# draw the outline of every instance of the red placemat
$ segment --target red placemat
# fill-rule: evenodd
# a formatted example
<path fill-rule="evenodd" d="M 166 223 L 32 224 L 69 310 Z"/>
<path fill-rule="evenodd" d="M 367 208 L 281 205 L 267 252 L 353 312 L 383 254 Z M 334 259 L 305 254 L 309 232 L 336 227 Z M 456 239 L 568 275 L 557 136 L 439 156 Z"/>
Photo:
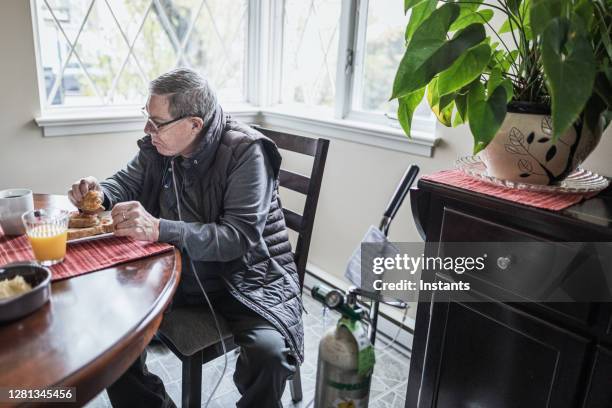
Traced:
<path fill-rule="evenodd" d="M 64 261 L 51 267 L 53 281 L 64 279 L 106 268 L 118 264 L 171 250 L 173 246 L 163 243 L 153 243 L 138 241 L 123 237 L 113 237 L 105 239 L 90 241 L 68 245 Z M 3 236 L 0 229 L 0 266 L 11 262 L 35 260 L 30 245 L 26 236 L 13 237 Z"/>
<path fill-rule="evenodd" d="M 424 179 L 492 196 L 521 204 L 555 211 L 559 211 L 578 203 L 585 199 L 595 196 L 598 192 L 583 194 L 546 193 L 514 189 L 498 186 L 487 183 L 465 174 L 457 169 L 452 170 L 445 170 L 435 173 L 421 176 Z"/>

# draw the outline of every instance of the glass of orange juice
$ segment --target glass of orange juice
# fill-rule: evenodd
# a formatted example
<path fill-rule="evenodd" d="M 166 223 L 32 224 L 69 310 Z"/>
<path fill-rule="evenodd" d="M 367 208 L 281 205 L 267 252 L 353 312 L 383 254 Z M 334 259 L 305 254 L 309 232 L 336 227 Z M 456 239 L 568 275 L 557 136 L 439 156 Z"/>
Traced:
<path fill-rule="evenodd" d="M 65 256 L 66 250 L 67 232 L 70 212 L 64 210 L 48 208 L 29 211 L 22 215 L 22 220 L 35 257 L 39 264 L 46 266 L 50 266 L 62 262 Z"/>

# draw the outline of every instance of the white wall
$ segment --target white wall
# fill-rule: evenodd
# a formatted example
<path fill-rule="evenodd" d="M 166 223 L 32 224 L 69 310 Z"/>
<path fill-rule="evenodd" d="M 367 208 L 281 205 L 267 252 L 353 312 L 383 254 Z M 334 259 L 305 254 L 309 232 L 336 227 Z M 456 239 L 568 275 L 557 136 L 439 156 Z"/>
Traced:
<path fill-rule="evenodd" d="M 3 0 L 0 4 L 0 87 L 3 97 L 0 113 L 0 188 L 27 187 L 39 192 L 64 193 L 74 179 L 84 175 L 92 175 L 103 178 L 122 166 L 136 151 L 135 141 L 141 134 L 112 134 L 45 138 L 32 119 L 39 114 L 38 93 L 29 0 Z M 468 128 L 447 129 L 440 126 L 438 131 L 442 141 L 435 151 L 433 158 L 426 158 L 339 140 L 332 140 L 318 209 L 310 257 L 311 263 L 338 277 L 342 276 L 346 261 L 370 224 L 377 224 L 391 195 L 408 164 L 417 163 L 423 174 L 450 167 L 458 156 L 469 154 L 471 150 L 471 138 Z M 612 176 L 612 133 L 610 129 L 604 136 L 600 147 L 585 164 L 587 168 Z M 418 241 L 408 201 L 400 211 L 391 229 L 391 239 L 399 241 Z M 308 165 L 307 161 L 293 155 L 286 155 L 285 162 L 292 168 L 304 171 Z M 297 209 L 298 200 L 288 195 L 284 203 Z"/>

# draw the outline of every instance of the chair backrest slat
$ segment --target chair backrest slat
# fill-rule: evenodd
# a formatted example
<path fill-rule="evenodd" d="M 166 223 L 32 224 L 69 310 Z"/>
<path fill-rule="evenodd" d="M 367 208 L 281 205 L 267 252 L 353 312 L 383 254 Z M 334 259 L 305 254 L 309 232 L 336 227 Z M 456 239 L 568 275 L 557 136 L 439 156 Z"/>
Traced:
<path fill-rule="evenodd" d="M 310 179 L 307 177 L 300 174 L 282 169 L 280 170 L 279 179 L 280 185 L 293 191 L 306 195 L 308 194 Z"/>
<path fill-rule="evenodd" d="M 298 233 L 298 237 L 294 255 L 301 287 L 303 285 L 316 211 L 329 145 L 329 140 L 320 138 L 314 139 L 275 131 L 255 125 L 253 127 L 274 141 L 280 149 L 287 150 L 314 157 L 310 177 L 305 176 L 282 169 L 279 175 L 279 185 L 306 195 L 304 207 L 301 215 L 293 211 L 283 208 L 286 223 L 287 227 Z"/>
<path fill-rule="evenodd" d="M 300 234 L 302 227 L 303 217 L 295 212 L 285 208 L 283 208 L 283 212 L 285 220 L 287 227 Z"/>
<path fill-rule="evenodd" d="M 255 125 L 250 126 L 274 140 L 279 148 L 314 157 L 316 155 L 318 142 L 319 139 L 315 139 L 276 131 Z"/>

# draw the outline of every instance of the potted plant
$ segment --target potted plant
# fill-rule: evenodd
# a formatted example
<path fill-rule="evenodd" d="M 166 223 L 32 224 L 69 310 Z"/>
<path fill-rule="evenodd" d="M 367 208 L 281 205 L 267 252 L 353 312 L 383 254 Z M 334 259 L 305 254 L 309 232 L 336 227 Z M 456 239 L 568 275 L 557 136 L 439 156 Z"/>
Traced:
<path fill-rule="evenodd" d="M 552 184 L 568 176 L 593 150 L 611 119 L 612 93 L 612 0 L 504 0 L 485 2 L 477 0 L 440 1 L 434 0 L 404 0 L 404 9 L 412 12 L 406 28 L 406 50 L 396 73 L 391 99 L 399 99 L 398 118 L 406 134 L 410 135 L 411 119 L 416 108 L 425 95 L 432 110 L 442 124 L 453 127 L 468 122 L 474 140 L 474 151 L 484 162 L 490 175 L 503 179 L 536 184 Z M 497 28 L 492 27 L 492 20 L 500 21 L 504 22 Z"/>

